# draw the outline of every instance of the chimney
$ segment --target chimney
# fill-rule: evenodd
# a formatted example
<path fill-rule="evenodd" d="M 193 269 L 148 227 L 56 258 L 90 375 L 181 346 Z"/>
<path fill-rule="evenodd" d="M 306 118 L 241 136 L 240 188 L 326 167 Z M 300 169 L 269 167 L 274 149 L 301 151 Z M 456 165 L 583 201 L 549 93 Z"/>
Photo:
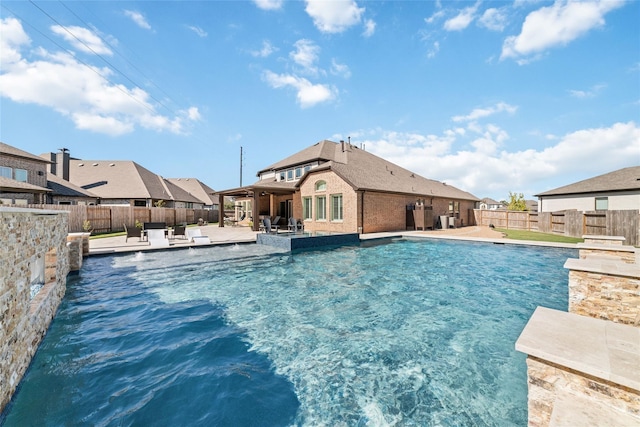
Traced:
<path fill-rule="evenodd" d="M 345 147 L 344 140 L 340 140 L 341 147 L 341 151 L 343 152 L 345 151 Z"/>
<path fill-rule="evenodd" d="M 61 178 L 69 182 L 70 157 L 69 150 L 65 148 L 61 148 L 59 153 L 55 153 L 55 169 L 52 164 L 52 173 Z"/>

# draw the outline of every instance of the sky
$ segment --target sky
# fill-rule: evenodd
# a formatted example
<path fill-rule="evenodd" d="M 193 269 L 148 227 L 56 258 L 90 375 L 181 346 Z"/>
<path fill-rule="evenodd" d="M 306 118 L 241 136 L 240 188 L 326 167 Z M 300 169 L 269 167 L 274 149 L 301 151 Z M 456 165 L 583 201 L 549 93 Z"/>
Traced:
<path fill-rule="evenodd" d="M 73 157 L 88 160 L 131 160 L 166 178 L 194 177 L 218 191 L 254 183 L 258 171 L 321 140 L 350 140 L 355 145 L 426 177 L 448 183 L 481 198 L 508 199 L 510 193 L 522 193 L 528 200 L 545 191 L 625 167 L 640 165 L 640 1 L 442 1 L 266 0 L 244 1 L 1 1 L 0 6 L 0 141 L 37 155 L 67 147 Z"/>

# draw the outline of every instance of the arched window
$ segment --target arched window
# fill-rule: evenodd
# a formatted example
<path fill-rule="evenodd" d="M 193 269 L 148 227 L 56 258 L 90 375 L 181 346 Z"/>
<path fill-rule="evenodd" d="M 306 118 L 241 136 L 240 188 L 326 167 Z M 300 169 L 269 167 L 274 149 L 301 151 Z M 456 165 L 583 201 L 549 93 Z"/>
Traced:
<path fill-rule="evenodd" d="M 326 191 L 326 183 L 324 180 L 320 180 L 315 183 L 315 191 L 318 192 L 322 191 Z"/>

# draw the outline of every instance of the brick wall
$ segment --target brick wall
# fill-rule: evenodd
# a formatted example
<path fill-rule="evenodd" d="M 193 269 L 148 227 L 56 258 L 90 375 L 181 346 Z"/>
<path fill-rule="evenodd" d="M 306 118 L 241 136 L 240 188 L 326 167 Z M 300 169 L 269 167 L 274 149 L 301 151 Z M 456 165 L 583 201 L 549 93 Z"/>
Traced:
<path fill-rule="evenodd" d="M 3 166 L 27 170 L 27 183 L 46 188 L 47 184 L 46 167 L 47 163 L 29 159 L 16 157 L 0 153 L 0 166 Z"/>
<path fill-rule="evenodd" d="M 0 208 L 0 290 L 0 412 L 9 401 L 26 370 L 51 321 L 66 290 L 66 278 L 69 271 L 69 261 L 67 243 L 68 218 L 66 212 L 58 212 L 27 209 Z M 32 282 L 41 282 L 45 284 L 31 300 L 31 286 Z"/>
<path fill-rule="evenodd" d="M 357 206 L 357 195 L 353 188 L 332 171 L 313 173 L 300 187 L 298 204 L 294 202 L 294 212 L 298 218 L 302 218 L 302 197 L 313 197 L 313 208 L 312 219 L 304 221 L 305 231 L 357 232 L 358 223 Z M 342 193 L 343 203 L 343 221 L 331 221 L 331 195 L 336 195 Z M 326 220 L 316 220 L 316 196 L 326 196 Z M 326 182 L 326 191 L 316 192 L 315 187 L 316 183 L 321 180 Z M 296 209 L 299 202 L 299 215 Z"/>

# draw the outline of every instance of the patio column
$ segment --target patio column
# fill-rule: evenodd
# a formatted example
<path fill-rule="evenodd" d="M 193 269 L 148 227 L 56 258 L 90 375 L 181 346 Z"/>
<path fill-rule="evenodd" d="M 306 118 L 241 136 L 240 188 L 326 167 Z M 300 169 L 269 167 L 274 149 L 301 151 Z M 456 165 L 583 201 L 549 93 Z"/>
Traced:
<path fill-rule="evenodd" d="M 253 223 L 252 228 L 253 231 L 259 231 L 260 220 L 259 215 L 259 192 L 257 191 L 253 191 L 252 212 Z"/>

